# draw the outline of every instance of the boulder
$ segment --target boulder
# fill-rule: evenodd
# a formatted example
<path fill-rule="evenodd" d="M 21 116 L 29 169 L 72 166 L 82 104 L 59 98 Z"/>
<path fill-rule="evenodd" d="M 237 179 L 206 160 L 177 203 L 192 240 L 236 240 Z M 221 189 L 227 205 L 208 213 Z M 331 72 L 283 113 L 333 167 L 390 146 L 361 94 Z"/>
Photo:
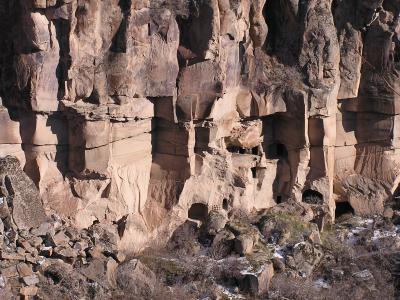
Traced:
<path fill-rule="evenodd" d="M 210 249 L 209 250 L 209 255 L 215 259 L 221 259 L 227 256 L 233 251 L 235 243 L 235 235 L 231 232 L 228 230 L 224 229 L 220 231 L 219 231 L 214 238 Z"/>
<path fill-rule="evenodd" d="M 302 243 L 295 244 L 293 248 L 293 261 L 291 267 L 294 267 L 298 271 L 300 276 L 305 277 L 310 276 L 314 268 L 323 257 L 323 253 L 322 248 L 318 245 L 313 245 L 308 242 L 300 242 Z"/>
<path fill-rule="evenodd" d="M 119 265 L 116 271 L 116 279 L 117 287 L 124 291 L 126 295 L 146 298 L 150 298 L 154 290 L 156 283 L 156 277 L 154 273 L 137 259 L 133 259 Z"/>
<path fill-rule="evenodd" d="M 215 235 L 222 230 L 225 226 L 227 222 L 227 216 L 222 213 L 218 211 L 211 211 L 208 216 L 206 222 L 205 227 L 206 225 L 206 230 L 209 234 L 214 235 Z"/>
<path fill-rule="evenodd" d="M 260 267 L 260 268 L 257 272 L 253 273 L 244 274 L 244 277 L 240 281 L 239 285 L 241 290 L 245 292 L 249 293 L 254 296 L 263 294 L 269 290 L 271 280 L 274 275 L 274 269 L 272 263 L 266 263 Z"/>
<path fill-rule="evenodd" d="M 0 158 L 0 184 L 3 188 L 1 190 L 6 192 L 6 196 L 11 198 L 12 206 L 12 218 L 16 225 L 21 229 L 28 229 L 38 226 L 46 220 L 46 216 L 44 210 L 40 197 L 39 192 L 33 182 L 22 170 L 20 166 L 20 163 L 16 157 L 7 156 L 4 158 Z"/>
<path fill-rule="evenodd" d="M 253 250 L 254 244 L 254 240 L 252 236 L 247 234 L 242 234 L 237 237 L 236 238 L 234 242 L 234 248 L 237 253 L 241 255 L 244 255 L 251 254 Z"/>

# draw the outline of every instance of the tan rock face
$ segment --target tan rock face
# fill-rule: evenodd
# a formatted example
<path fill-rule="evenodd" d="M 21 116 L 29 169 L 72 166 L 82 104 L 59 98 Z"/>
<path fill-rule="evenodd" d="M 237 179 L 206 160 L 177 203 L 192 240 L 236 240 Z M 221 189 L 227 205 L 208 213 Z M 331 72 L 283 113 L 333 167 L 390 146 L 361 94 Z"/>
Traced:
<path fill-rule="evenodd" d="M 95 1 L 15 1 L 0 6 L 0 156 L 11 155 L 17 157 L 26 173 L 38 187 L 44 210 L 69 218 L 77 227 L 89 227 L 95 221 L 118 222 L 121 249 L 136 253 L 152 241 L 166 239 L 174 229 L 185 221 L 192 205 L 204 205 L 206 211 L 237 208 L 249 211 L 266 208 L 291 199 L 300 202 L 311 198 L 324 212 L 323 220 L 334 220 L 335 202 L 348 202 L 357 214 L 366 215 L 383 212 L 385 203 L 392 199 L 400 182 L 398 118 L 400 95 L 399 74 L 398 5 L 392 1 L 333 1 L 329 0 L 289 1 L 284 5 L 278 1 L 252 0 L 221 0 L 199 1 L 193 6 L 184 1 Z M 40 205 L 39 195 L 30 203 L 16 192 L 15 202 L 30 208 Z M 18 223 L 19 204 L 14 207 L 14 219 Z"/>

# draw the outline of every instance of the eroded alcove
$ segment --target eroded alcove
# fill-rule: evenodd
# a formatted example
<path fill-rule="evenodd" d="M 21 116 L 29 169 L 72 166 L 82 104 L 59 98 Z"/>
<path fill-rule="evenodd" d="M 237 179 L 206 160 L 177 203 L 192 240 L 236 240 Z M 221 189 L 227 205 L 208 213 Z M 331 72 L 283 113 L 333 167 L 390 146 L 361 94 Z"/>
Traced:
<path fill-rule="evenodd" d="M 324 201 L 323 196 L 320 192 L 310 189 L 308 189 L 304 191 L 302 195 L 302 201 L 309 204 L 313 204 L 322 205 Z"/>
<path fill-rule="evenodd" d="M 188 218 L 196 220 L 202 221 L 202 222 L 206 220 L 208 213 L 208 208 L 205 204 L 199 203 L 193 203 L 188 212 Z"/>
<path fill-rule="evenodd" d="M 338 218 L 346 214 L 353 214 L 355 213 L 353 208 L 350 204 L 350 203 L 346 201 L 347 202 L 337 202 L 336 205 L 335 214 L 335 218 Z"/>

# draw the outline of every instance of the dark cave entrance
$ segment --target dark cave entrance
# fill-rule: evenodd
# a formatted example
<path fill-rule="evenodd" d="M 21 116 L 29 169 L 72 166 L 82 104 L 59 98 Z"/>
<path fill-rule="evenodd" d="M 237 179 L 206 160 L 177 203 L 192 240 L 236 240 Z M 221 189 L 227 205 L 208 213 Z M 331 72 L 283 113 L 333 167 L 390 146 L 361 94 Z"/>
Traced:
<path fill-rule="evenodd" d="M 223 198 L 222 207 L 224 210 L 228 210 L 229 206 L 228 200 L 225 198 L 224 200 Z"/>
<path fill-rule="evenodd" d="M 256 155 L 260 156 L 258 155 L 260 155 L 259 146 L 255 146 L 257 147 L 253 147 L 251 150 L 251 154 Z"/>
<path fill-rule="evenodd" d="M 335 214 L 335 218 L 338 218 L 344 215 L 350 214 L 354 215 L 355 214 L 354 210 L 350 204 L 349 202 L 337 202 L 336 205 Z"/>
<path fill-rule="evenodd" d="M 205 221 L 208 215 L 208 208 L 205 204 L 199 203 L 193 203 L 188 212 L 188 218 L 201 221 Z"/>
<path fill-rule="evenodd" d="M 314 190 L 309 189 L 305 191 L 304 190 L 302 197 L 302 201 L 309 204 L 313 204 L 322 205 L 323 203 L 323 195 L 320 193 Z"/>

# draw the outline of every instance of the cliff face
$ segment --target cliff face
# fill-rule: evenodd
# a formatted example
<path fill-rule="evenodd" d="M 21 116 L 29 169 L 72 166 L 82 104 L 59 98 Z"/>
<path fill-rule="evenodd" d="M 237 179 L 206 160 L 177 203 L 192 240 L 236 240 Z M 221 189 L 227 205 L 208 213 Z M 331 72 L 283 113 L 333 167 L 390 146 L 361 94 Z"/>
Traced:
<path fill-rule="evenodd" d="M 70 219 L 77 227 L 89 227 L 96 219 L 124 223 L 120 247 L 136 253 L 153 239 L 167 236 L 187 218 L 190 207 L 195 203 L 205 204 L 210 211 L 233 206 L 248 211 L 266 208 L 290 199 L 319 205 L 320 213 L 315 214 L 323 224 L 334 220 L 336 202 L 348 202 L 357 214 L 365 215 L 383 212 L 385 203 L 392 200 L 400 181 L 399 131 L 400 93 L 399 69 L 400 47 L 396 32 L 400 3 L 394 0 L 310 0 L 305 1 L 247 0 L 102 0 L 12 0 L 0 2 L 0 83 L 2 103 L 0 107 L 0 155 L 15 155 L 21 162 L 25 171 L 38 187 L 46 210 Z"/>

